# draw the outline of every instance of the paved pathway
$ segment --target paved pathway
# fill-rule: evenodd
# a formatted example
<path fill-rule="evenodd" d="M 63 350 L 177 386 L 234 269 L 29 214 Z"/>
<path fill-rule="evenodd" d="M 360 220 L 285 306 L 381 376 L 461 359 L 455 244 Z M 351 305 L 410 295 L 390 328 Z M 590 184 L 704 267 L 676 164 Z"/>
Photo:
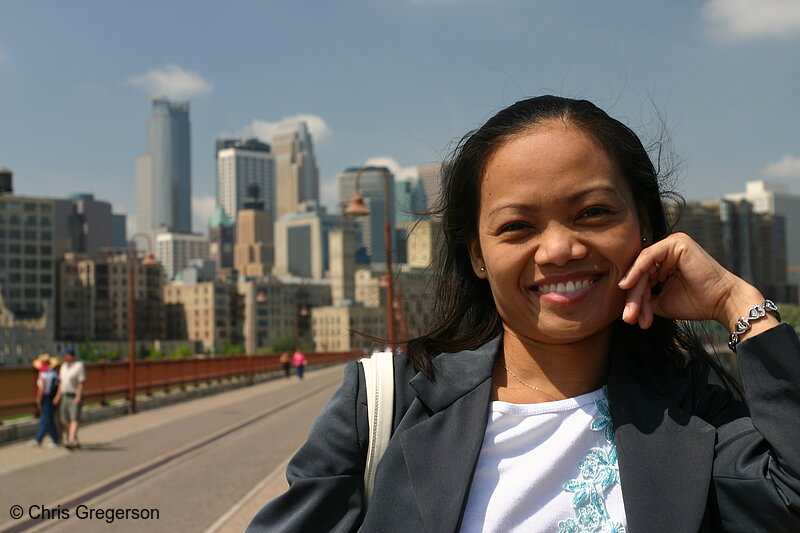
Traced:
<path fill-rule="evenodd" d="M 242 531 L 261 505 L 285 489 L 284 464 L 306 436 L 313 421 L 341 381 L 342 365 L 309 372 L 304 380 L 292 379 L 272 381 L 196 400 L 81 427 L 82 448 L 73 452 L 62 449 L 31 448 L 25 442 L 0 447 L 0 532 L 37 531 L 125 532 L 130 531 L 184 531 L 215 532 Z M 158 519 L 128 519 L 83 518 L 86 509 L 153 509 Z M 11 516 L 13 505 L 22 506 L 23 518 L 16 520 Z"/>

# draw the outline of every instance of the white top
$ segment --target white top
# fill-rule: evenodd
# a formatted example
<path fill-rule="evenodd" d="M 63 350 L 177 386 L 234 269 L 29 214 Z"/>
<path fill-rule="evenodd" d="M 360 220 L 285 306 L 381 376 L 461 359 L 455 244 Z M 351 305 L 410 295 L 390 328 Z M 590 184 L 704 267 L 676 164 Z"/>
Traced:
<path fill-rule="evenodd" d="M 84 363 L 81 361 L 74 361 L 70 363 L 65 362 L 61 364 L 59 376 L 61 383 L 62 393 L 67 394 L 76 394 L 78 383 L 82 383 L 86 380 Z"/>
<path fill-rule="evenodd" d="M 604 388 L 575 398 L 536 404 L 513 404 L 499 401 L 491 402 L 486 430 L 461 527 L 461 532 L 515 532 L 582 533 L 586 532 L 623 533 L 626 522 L 610 416 Z"/>

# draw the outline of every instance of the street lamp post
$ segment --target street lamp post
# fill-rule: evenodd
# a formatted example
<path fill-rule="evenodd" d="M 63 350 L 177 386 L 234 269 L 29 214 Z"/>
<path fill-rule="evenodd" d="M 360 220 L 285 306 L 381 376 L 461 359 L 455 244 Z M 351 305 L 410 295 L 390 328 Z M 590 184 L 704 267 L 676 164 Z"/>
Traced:
<path fill-rule="evenodd" d="M 129 401 L 128 410 L 130 414 L 136 413 L 136 336 L 135 338 L 136 326 L 135 295 L 135 270 L 139 263 L 137 250 L 133 250 L 128 255 L 128 326 L 129 348 Z M 144 237 L 148 244 L 147 252 L 142 262 L 142 265 L 152 265 L 157 263 L 152 253 L 152 241 L 149 235 L 145 233 L 137 233 L 132 236 L 133 241 L 138 237 Z"/>
<path fill-rule="evenodd" d="M 363 171 L 369 169 L 381 171 L 384 193 L 384 226 L 386 253 L 387 291 L 387 317 L 389 338 L 392 354 L 396 349 L 396 340 L 394 314 L 394 284 L 392 268 L 392 248 L 390 212 L 391 206 L 390 202 L 389 173 L 386 168 L 366 167 L 360 167 L 356 173 L 355 180 L 355 193 L 350 203 L 345 209 L 345 213 L 353 217 L 361 217 L 369 215 L 369 211 L 364 203 L 360 188 L 360 178 Z"/>

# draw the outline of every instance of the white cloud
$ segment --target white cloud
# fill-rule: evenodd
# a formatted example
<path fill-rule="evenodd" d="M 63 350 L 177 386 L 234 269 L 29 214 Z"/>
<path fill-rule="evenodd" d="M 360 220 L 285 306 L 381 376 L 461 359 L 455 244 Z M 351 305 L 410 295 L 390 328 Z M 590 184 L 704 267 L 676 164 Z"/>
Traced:
<path fill-rule="evenodd" d="M 314 143 L 324 142 L 331 136 L 332 132 L 330 128 L 323 118 L 319 116 L 311 114 L 298 114 L 285 117 L 277 122 L 272 122 L 260 120 L 254 120 L 237 136 L 256 137 L 266 142 L 270 142 L 275 133 L 280 129 L 301 121 L 305 122 L 311 134 Z"/>
<path fill-rule="evenodd" d="M 368 158 L 363 165 L 379 166 L 383 166 L 389 169 L 392 173 L 396 181 L 402 181 L 418 178 L 418 169 L 416 166 L 402 167 L 399 164 L 394 158 L 386 156 Z"/>
<path fill-rule="evenodd" d="M 800 157 L 794 157 L 786 154 L 784 157 L 777 161 L 770 163 L 763 168 L 762 173 L 765 177 L 782 178 L 795 178 L 800 179 Z"/>
<path fill-rule="evenodd" d="M 208 224 L 216 208 L 216 199 L 212 196 L 192 196 L 192 227 L 194 232 L 199 233 L 206 233 L 208 228 Z"/>
<path fill-rule="evenodd" d="M 800 36 L 800 3 L 796 0 L 709 0 L 703 8 L 703 16 L 710 25 L 711 35 L 720 40 L 729 42 L 763 38 L 787 38 Z"/>
<path fill-rule="evenodd" d="M 185 70 L 175 64 L 169 64 L 159 69 L 150 69 L 144 74 L 127 78 L 128 83 L 145 91 L 151 96 L 160 95 L 175 99 L 184 99 L 212 92 L 214 87 L 212 82 L 206 80 L 197 73 Z"/>

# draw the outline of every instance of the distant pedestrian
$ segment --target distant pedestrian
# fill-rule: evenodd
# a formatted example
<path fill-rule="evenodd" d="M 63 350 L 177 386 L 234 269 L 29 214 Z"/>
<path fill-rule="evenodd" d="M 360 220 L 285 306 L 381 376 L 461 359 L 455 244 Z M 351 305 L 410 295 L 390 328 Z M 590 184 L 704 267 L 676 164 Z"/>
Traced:
<path fill-rule="evenodd" d="M 295 352 L 292 359 L 296 370 L 297 376 L 299 379 L 303 379 L 304 368 L 307 364 L 307 359 L 300 349 L 298 348 Z"/>
<path fill-rule="evenodd" d="M 285 378 L 289 378 L 291 374 L 292 358 L 289 351 L 285 351 L 281 353 L 279 360 L 284 370 Z"/>
<path fill-rule="evenodd" d="M 61 444 L 55 422 L 55 408 L 54 399 L 57 392 L 59 377 L 55 369 L 58 364 L 58 360 L 46 354 L 41 354 L 33 361 L 33 365 L 38 371 L 37 381 L 36 406 L 39 413 L 39 430 L 30 445 L 40 447 L 46 433 L 50 435 L 51 441 L 46 447 L 50 448 L 56 448 Z"/>
<path fill-rule="evenodd" d="M 59 404 L 62 423 L 68 423 L 67 436 L 65 447 L 70 448 L 81 447 L 77 435 L 80 418 L 83 392 L 86 375 L 83 362 L 75 360 L 75 349 L 67 348 L 61 352 L 64 360 L 59 373 L 60 382 L 58 392 L 54 400 L 54 404 Z"/>

